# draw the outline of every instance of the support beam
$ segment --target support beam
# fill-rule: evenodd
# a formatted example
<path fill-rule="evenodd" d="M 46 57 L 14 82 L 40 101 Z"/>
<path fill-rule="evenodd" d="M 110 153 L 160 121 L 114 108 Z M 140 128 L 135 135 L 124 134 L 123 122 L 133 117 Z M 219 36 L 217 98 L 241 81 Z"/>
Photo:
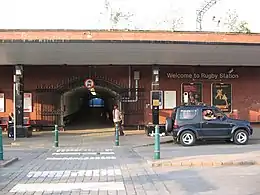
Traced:
<path fill-rule="evenodd" d="M 23 134 L 24 130 L 23 131 L 24 115 L 24 90 L 23 71 L 23 66 L 21 65 L 15 65 L 14 74 L 14 85 L 15 89 L 14 90 L 14 140 L 16 140 L 17 135 Z"/>

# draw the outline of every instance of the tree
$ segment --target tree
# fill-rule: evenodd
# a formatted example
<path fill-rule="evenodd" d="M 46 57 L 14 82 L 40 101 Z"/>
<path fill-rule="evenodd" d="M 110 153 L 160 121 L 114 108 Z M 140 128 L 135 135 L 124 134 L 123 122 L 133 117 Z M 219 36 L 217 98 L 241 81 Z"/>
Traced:
<path fill-rule="evenodd" d="M 251 33 L 250 28 L 249 30 L 248 23 L 245 21 L 241 21 L 240 22 L 239 17 L 236 11 L 235 10 L 233 11 L 229 10 L 227 13 L 227 15 L 224 21 L 224 25 L 228 30 L 229 32 L 246 33 Z"/>
<path fill-rule="evenodd" d="M 171 20 L 171 29 L 172 31 L 176 31 L 180 29 L 182 27 L 183 23 L 183 17 L 175 17 L 175 18 Z"/>
<path fill-rule="evenodd" d="M 109 0 L 105 0 L 105 13 L 100 12 L 102 13 L 99 14 L 106 15 L 108 17 L 109 21 L 109 29 L 115 29 L 118 25 L 119 23 L 123 21 L 127 22 L 127 26 L 129 26 L 131 22 L 130 19 L 130 18 L 134 15 L 129 12 L 124 12 L 119 9 L 116 9 L 112 7 Z"/>
<path fill-rule="evenodd" d="M 165 24 L 169 27 L 166 28 L 169 29 L 171 31 L 176 31 L 180 30 L 181 26 L 182 28 L 183 22 L 183 17 L 179 17 L 175 16 L 169 19 L 167 17 L 165 20 L 155 23 L 158 25 L 156 25 L 157 27 L 163 24 Z"/>

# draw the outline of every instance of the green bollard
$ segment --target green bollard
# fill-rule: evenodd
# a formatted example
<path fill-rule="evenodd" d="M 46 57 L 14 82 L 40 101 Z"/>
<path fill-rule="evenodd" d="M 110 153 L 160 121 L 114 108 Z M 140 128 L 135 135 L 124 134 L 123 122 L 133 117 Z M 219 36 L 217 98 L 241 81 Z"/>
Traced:
<path fill-rule="evenodd" d="M 2 129 L 0 126 L 0 160 L 4 160 L 3 157 L 3 140 Z"/>
<path fill-rule="evenodd" d="M 155 127 L 155 137 L 154 152 L 154 159 L 160 159 L 160 138 L 159 127 L 157 124 Z"/>
<path fill-rule="evenodd" d="M 55 128 L 54 133 L 55 139 L 54 143 L 55 147 L 58 147 L 59 145 L 59 136 L 58 125 L 55 125 Z"/>
<path fill-rule="evenodd" d="M 116 122 L 115 133 L 115 146 L 119 146 L 119 126 Z"/>

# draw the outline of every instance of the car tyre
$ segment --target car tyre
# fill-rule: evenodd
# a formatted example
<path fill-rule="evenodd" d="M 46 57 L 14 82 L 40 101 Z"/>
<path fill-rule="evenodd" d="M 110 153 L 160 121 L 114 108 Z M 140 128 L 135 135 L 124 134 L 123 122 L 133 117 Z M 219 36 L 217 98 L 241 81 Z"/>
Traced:
<path fill-rule="evenodd" d="M 192 131 L 188 130 L 187 130 L 183 132 L 182 132 L 180 136 L 179 141 L 182 146 L 192 146 L 194 145 L 196 141 L 196 137 L 194 133 Z"/>
<path fill-rule="evenodd" d="M 243 129 L 239 129 L 234 133 L 233 137 L 234 143 L 238 145 L 245 145 L 247 144 L 249 139 L 249 135 L 247 131 Z"/>
<path fill-rule="evenodd" d="M 167 118 L 166 121 L 165 126 L 165 130 L 167 134 L 171 132 L 173 129 L 173 123 L 171 118 Z"/>

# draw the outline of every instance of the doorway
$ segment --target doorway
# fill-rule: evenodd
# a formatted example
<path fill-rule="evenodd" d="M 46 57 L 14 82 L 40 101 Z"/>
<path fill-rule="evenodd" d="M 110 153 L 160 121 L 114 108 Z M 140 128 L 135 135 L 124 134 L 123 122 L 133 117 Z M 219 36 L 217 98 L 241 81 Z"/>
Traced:
<path fill-rule="evenodd" d="M 104 129 L 113 127 L 113 119 L 112 114 L 113 106 L 119 103 L 119 95 L 115 92 L 107 88 L 99 86 L 95 86 L 94 91 L 91 91 L 84 87 L 80 87 L 72 90 L 63 94 L 63 99 L 62 104 L 64 112 L 62 117 L 67 130 L 75 130 L 96 129 Z"/>

